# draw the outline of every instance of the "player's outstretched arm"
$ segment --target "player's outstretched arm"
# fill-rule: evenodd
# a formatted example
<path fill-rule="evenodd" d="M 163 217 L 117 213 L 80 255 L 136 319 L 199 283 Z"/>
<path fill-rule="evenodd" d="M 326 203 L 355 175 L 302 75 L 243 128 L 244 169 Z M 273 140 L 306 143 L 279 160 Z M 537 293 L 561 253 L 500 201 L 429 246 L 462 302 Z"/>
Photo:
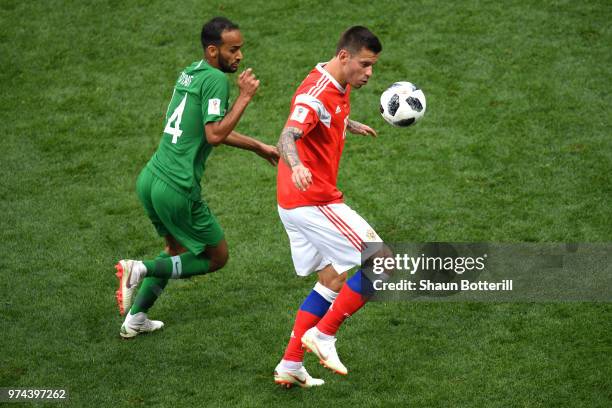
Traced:
<path fill-rule="evenodd" d="M 302 164 L 299 158 L 295 141 L 299 139 L 304 133 L 301 129 L 293 127 L 288 127 L 283 129 L 277 146 L 281 157 L 292 170 L 292 181 L 299 190 L 304 191 L 312 184 L 312 176 L 309 169 Z"/>
<path fill-rule="evenodd" d="M 232 131 L 223 142 L 226 145 L 254 152 L 274 166 L 278 165 L 279 153 L 277 147 L 266 144 L 258 140 L 234 131 Z"/>
<path fill-rule="evenodd" d="M 221 144 L 231 133 L 237 124 L 244 111 L 255 94 L 259 86 L 260 82 L 252 72 L 252 68 L 248 68 L 238 76 L 238 84 L 240 91 L 239 95 L 227 115 L 221 120 L 217 122 L 210 122 L 205 125 L 205 133 L 208 143 L 214 146 Z"/>
<path fill-rule="evenodd" d="M 354 134 L 366 135 L 370 135 L 374 137 L 378 136 L 377 135 L 376 131 L 372 128 L 366 125 L 356 121 L 352 120 L 349 119 L 347 123 L 347 130 Z"/>

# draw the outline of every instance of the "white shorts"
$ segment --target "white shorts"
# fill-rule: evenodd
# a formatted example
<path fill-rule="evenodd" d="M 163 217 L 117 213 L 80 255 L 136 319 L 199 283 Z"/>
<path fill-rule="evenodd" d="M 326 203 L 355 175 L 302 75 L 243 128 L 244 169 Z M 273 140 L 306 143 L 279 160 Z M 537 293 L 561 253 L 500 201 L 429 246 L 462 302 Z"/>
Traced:
<path fill-rule="evenodd" d="M 296 272 L 299 276 L 306 276 L 331 264 L 336 271 L 340 274 L 356 266 L 361 265 L 362 261 L 374 255 L 382 246 L 382 241 L 378 235 L 372 228 L 360 215 L 344 203 L 319 206 L 307 206 L 290 209 L 284 209 L 279 206 L 278 211 L 289 238 L 290 242 L 292 258 Z"/>

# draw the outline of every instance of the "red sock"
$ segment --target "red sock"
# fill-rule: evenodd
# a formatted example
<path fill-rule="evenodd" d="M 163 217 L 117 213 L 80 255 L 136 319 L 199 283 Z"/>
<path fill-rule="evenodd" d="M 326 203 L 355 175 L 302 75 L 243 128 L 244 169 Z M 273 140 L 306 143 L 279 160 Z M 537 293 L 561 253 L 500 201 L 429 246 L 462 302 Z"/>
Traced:
<path fill-rule="evenodd" d="M 321 318 L 312 313 L 299 309 L 297 314 L 290 340 L 285 351 L 283 358 L 285 360 L 300 362 L 303 361 L 304 351 L 302 347 L 301 338 L 306 331 L 312 327 L 314 327 Z"/>
<path fill-rule="evenodd" d="M 335 335 L 342 323 L 349 317 L 359 310 L 367 301 L 367 299 L 359 293 L 353 290 L 349 284 L 345 283 L 341 289 L 338 296 L 327 312 L 316 326 L 322 333 L 330 335 Z"/>

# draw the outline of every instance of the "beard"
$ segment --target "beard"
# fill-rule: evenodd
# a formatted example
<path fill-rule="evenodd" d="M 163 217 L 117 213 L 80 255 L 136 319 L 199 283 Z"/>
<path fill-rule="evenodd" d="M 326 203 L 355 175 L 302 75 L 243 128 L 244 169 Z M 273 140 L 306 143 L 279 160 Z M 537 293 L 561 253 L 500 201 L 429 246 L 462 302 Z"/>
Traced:
<path fill-rule="evenodd" d="M 225 73 L 233 73 L 237 71 L 237 67 L 235 68 L 230 65 L 227 60 L 225 60 L 219 53 L 218 58 L 218 62 L 220 70 Z"/>

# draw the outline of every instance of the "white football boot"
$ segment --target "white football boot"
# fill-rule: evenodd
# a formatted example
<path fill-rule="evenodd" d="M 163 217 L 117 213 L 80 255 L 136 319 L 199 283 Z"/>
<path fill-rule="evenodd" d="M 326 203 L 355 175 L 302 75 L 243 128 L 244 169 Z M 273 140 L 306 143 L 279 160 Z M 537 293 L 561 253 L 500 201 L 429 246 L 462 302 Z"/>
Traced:
<path fill-rule="evenodd" d="M 132 305 L 133 295 L 134 290 L 143 278 L 146 273 L 146 269 L 141 261 L 129 260 L 120 260 L 115 266 L 117 276 L 119 280 L 119 286 L 116 292 L 116 298 L 119 308 L 120 314 L 125 315 Z"/>
<path fill-rule="evenodd" d="M 323 385 L 325 380 L 312 378 L 303 366 L 298 369 L 286 369 L 280 362 L 274 370 L 274 379 L 275 383 L 290 389 L 295 384 L 303 388 L 308 388 Z"/>
<path fill-rule="evenodd" d="M 129 313 L 121 327 L 120 336 L 125 339 L 133 338 L 139 334 L 152 332 L 163 328 L 165 323 L 155 320 L 149 320 L 146 313 L 140 312 L 133 315 L 129 314 Z"/>
<path fill-rule="evenodd" d="M 336 373 L 342 375 L 348 375 L 348 370 L 340 360 L 335 347 L 336 338 L 332 336 L 327 336 L 321 333 L 315 326 L 305 332 L 301 339 L 302 345 L 308 350 L 312 352 L 320 359 L 320 363 Z"/>

